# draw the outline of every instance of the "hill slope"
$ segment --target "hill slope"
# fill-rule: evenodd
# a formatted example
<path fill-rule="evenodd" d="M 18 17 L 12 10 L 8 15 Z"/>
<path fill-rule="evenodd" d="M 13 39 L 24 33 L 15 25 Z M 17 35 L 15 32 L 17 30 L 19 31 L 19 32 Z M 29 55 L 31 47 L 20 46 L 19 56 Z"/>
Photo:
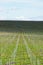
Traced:
<path fill-rule="evenodd" d="M 15 32 L 28 32 L 32 31 L 30 32 L 35 31 L 40 31 L 38 32 L 42 31 L 43 33 L 43 22 L 37 21 L 39 22 L 33 21 L 0 21 L 0 31 L 4 31 Z"/>

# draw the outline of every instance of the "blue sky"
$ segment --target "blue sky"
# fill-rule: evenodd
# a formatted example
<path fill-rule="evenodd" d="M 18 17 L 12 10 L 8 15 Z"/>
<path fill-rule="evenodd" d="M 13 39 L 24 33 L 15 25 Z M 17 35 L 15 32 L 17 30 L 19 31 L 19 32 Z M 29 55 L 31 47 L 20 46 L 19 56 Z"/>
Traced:
<path fill-rule="evenodd" d="M 0 0 L 0 20 L 36 20 L 40 18 L 42 21 L 43 19 L 43 0 Z M 42 17 L 42 18 L 41 19 L 41 17 Z"/>

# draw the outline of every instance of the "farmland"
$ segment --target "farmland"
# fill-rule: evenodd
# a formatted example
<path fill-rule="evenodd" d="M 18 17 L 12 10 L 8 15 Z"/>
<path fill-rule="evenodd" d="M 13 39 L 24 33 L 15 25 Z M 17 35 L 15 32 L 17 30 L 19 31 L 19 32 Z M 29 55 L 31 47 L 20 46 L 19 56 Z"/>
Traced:
<path fill-rule="evenodd" d="M 40 24 L 39 23 L 37 24 L 35 23 L 35 25 L 38 25 L 35 29 L 34 25 L 30 23 L 30 24 L 27 24 L 27 25 L 26 24 L 25 25 L 23 23 L 21 23 L 22 25 L 20 26 L 20 22 L 19 25 L 17 25 L 18 24 L 18 22 L 16 22 L 15 26 L 13 26 L 14 24 L 12 23 L 12 25 L 10 25 L 11 23 L 9 23 L 9 25 L 8 25 L 8 21 L 6 25 L 5 22 L 3 24 L 2 23 L 0 23 L 0 65 L 43 65 L 43 26 L 42 26 L 42 23 Z M 27 25 L 30 25 L 30 26 L 27 26 Z M 26 27 L 28 27 L 26 28 Z M 26 23 L 26 22 L 25 22 Z M 31 25 L 30 24 L 31 24 Z M 39 24 L 39 25 L 38 24 Z M 33 27 L 33 28 L 32 28 Z"/>

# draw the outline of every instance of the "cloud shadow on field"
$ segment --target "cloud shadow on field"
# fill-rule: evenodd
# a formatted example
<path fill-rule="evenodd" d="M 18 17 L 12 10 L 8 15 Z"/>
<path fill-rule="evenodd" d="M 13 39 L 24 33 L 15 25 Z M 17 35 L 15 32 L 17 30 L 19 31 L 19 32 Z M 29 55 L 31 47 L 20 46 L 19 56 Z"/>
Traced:
<path fill-rule="evenodd" d="M 43 33 L 43 21 L 23 21 L 17 20 L 19 21 L 9 21 L 5 20 L 7 21 L 0 21 L 0 32 L 21 32 L 30 33 L 35 32 L 39 32 Z"/>

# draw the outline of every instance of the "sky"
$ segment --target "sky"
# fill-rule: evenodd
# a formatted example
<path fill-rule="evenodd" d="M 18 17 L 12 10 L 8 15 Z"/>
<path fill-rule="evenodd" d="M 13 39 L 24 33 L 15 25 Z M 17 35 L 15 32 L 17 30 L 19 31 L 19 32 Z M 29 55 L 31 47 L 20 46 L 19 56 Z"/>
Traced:
<path fill-rule="evenodd" d="M 0 20 L 43 20 L 43 0 L 0 0 Z"/>

